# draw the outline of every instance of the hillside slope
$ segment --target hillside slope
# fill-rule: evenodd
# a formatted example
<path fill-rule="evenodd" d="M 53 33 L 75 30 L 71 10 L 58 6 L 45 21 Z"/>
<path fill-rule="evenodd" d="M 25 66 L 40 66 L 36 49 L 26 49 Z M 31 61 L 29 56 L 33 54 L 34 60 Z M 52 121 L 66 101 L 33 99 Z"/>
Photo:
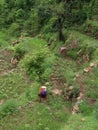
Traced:
<path fill-rule="evenodd" d="M 0 50 L 0 94 L 0 102 L 1 100 L 0 109 L 0 130 L 66 130 L 95 130 L 98 128 L 97 119 L 98 119 L 97 114 L 98 114 L 97 110 L 98 84 L 98 79 L 97 81 L 98 73 L 98 41 L 82 34 L 78 32 L 71 30 L 67 38 L 66 43 L 62 44 L 57 41 L 57 45 L 53 47 L 54 43 L 50 48 L 52 51 L 48 49 L 47 42 L 43 39 L 39 39 L 38 37 L 34 38 L 25 37 L 18 45 L 13 46 L 9 44 L 8 48 L 4 48 Z M 44 84 L 48 87 L 48 98 L 46 102 L 38 103 L 38 93 L 39 87 Z M 10 60 L 14 57 L 19 59 L 17 66 L 12 65 Z M 63 56 L 58 50 L 62 46 L 67 48 L 67 51 Z M 33 64 L 30 65 L 32 69 L 28 72 L 27 68 L 28 63 L 33 59 Z M 72 86 L 71 92 L 73 93 L 73 97 L 70 97 L 66 91 Z M 45 72 L 36 74 L 32 72 L 41 72 L 42 69 Z M 81 49 L 81 53 L 79 56 L 78 54 Z M 46 58 L 40 61 L 40 58 Z M 79 105 L 77 110 L 76 105 Z M 87 125 L 90 123 L 92 125 Z M 86 59 L 88 56 L 88 60 Z M 59 92 L 61 93 L 54 93 Z"/>

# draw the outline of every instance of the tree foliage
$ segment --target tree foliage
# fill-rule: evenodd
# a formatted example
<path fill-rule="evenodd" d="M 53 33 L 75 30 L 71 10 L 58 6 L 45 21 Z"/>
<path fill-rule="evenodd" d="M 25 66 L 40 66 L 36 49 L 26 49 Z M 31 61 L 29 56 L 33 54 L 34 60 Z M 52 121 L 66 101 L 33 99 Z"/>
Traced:
<path fill-rule="evenodd" d="M 33 36 L 41 32 L 58 32 L 60 41 L 61 40 L 64 40 L 64 37 L 62 31 L 63 28 L 68 28 L 73 26 L 82 24 L 86 19 L 92 19 L 92 17 L 93 15 L 98 13 L 98 1 L 96 0 L 46 0 L 48 1 L 44 0 L 21 0 L 2 0 L 0 3 L 0 27 L 3 28 L 3 27 L 10 28 L 10 26 L 14 23 L 20 26 L 18 31 L 20 34 L 23 30 L 24 31 Z"/>

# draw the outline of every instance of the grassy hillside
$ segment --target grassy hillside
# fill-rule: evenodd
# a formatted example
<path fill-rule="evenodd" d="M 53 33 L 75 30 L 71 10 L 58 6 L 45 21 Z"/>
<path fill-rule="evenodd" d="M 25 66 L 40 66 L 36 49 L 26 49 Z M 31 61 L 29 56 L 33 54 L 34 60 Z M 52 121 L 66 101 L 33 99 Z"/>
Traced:
<path fill-rule="evenodd" d="M 97 101 L 98 93 L 98 79 L 97 81 L 98 73 L 98 40 L 93 37 L 91 37 L 78 31 L 71 30 L 67 32 L 67 33 L 65 42 L 59 42 L 56 34 L 48 35 L 43 34 L 35 37 L 28 37 L 24 36 L 18 43 L 13 45 L 12 42 L 18 40 L 15 38 L 6 38 L 6 34 L 1 32 L 0 35 L 1 40 L 0 45 L 0 130 L 97 130 L 98 128 L 98 99 Z M 38 93 L 40 85 L 46 85 L 48 90 L 48 98 L 46 102 L 42 101 L 40 104 L 38 101 Z M 72 112 L 79 96 L 77 96 L 78 91 L 82 93 L 83 95 L 82 99 L 78 101 L 79 105 L 79 109 L 74 115 Z M 66 98 L 66 95 L 68 95 L 67 90 L 71 86 L 73 87 L 72 91 L 74 95 L 74 98 Z M 65 47 L 66 49 L 64 54 L 60 53 L 59 50 L 60 47 Z M 16 65 L 11 62 L 12 58 L 17 60 Z M 56 91 L 63 93 L 55 94 Z"/>

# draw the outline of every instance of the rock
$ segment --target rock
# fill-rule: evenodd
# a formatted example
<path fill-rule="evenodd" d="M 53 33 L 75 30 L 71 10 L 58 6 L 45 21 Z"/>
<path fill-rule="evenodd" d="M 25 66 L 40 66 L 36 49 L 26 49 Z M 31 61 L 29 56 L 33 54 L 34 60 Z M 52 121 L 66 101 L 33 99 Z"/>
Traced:
<path fill-rule="evenodd" d="M 0 105 L 2 105 L 4 101 L 5 100 L 0 100 Z"/>
<path fill-rule="evenodd" d="M 61 56 L 65 56 L 67 53 L 67 48 L 65 47 L 60 47 L 59 50 L 59 52 Z"/>
<path fill-rule="evenodd" d="M 62 90 L 57 89 L 53 89 L 52 91 L 53 95 L 61 95 L 62 94 Z"/>
<path fill-rule="evenodd" d="M 73 88 L 73 86 L 71 86 L 67 89 L 72 90 Z"/>
<path fill-rule="evenodd" d="M 79 107 L 77 103 L 76 103 L 73 108 L 72 113 L 73 114 L 77 113 L 78 111 L 79 113 Z"/>
<path fill-rule="evenodd" d="M 77 97 L 77 100 L 80 100 L 81 98 L 82 97 Z"/>
<path fill-rule="evenodd" d="M 12 58 L 11 61 L 12 64 L 16 67 L 18 63 L 18 60 L 16 58 Z"/>
<path fill-rule="evenodd" d="M 77 96 L 77 100 L 79 100 L 83 99 L 84 95 L 81 91 L 78 98 Z"/>
<path fill-rule="evenodd" d="M 41 33 L 40 35 L 39 33 L 38 38 L 44 38 L 44 37 Z"/>
<path fill-rule="evenodd" d="M 83 71 L 83 72 L 88 73 L 89 71 L 89 69 L 88 68 L 84 68 Z"/>
<path fill-rule="evenodd" d="M 49 82 L 46 82 L 45 85 L 49 85 Z"/>
<path fill-rule="evenodd" d="M 0 62 L 4 62 L 4 60 L 0 59 Z"/>
<path fill-rule="evenodd" d="M 78 56 L 81 56 L 82 54 L 82 49 L 80 49 L 77 53 Z"/>
<path fill-rule="evenodd" d="M 76 78 L 80 77 L 79 76 L 79 74 L 76 74 Z"/>
<path fill-rule="evenodd" d="M 24 36 L 22 35 L 20 36 L 18 41 L 21 42 L 23 40 Z"/>
<path fill-rule="evenodd" d="M 80 120 L 84 122 L 85 120 L 85 118 L 83 118 Z"/>
<path fill-rule="evenodd" d="M 19 41 L 17 40 L 11 43 L 13 44 L 11 45 L 16 46 L 14 45 L 19 44 Z"/>
<path fill-rule="evenodd" d="M 64 87 L 67 87 L 69 85 L 66 83 L 64 83 Z"/>
<path fill-rule="evenodd" d="M 92 63 L 91 62 L 90 67 L 94 67 L 95 65 L 96 64 Z"/>

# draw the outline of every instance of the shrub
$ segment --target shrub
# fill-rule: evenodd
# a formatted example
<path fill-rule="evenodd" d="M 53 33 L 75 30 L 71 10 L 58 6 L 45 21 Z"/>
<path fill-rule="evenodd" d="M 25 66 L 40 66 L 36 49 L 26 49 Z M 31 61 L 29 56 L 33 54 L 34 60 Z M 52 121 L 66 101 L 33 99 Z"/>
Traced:
<path fill-rule="evenodd" d="M 46 81 L 49 75 L 50 75 L 50 71 L 51 68 L 52 70 L 52 66 L 54 58 L 52 60 L 51 56 L 52 58 L 52 53 L 51 55 L 47 47 L 43 47 L 45 48 L 41 48 L 40 50 L 36 50 L 33 52 L 26 55 L 23 60 L 23 66 L 25 67 L 27 74 L 29 74 L 30 77 L 34 79 L 32 80 L 38 80 L 42 81 L 43 79 L 43 77 Z M 49 71 L 47 71 L 47 74 L 46 71 L 46 70 L 49 70 Z"/>
<path fill-rule="evenodd" d="M 45 56 L 44 54 L 40 54 L 45 52 L 39 52 L 34 54 L 32 53 L 30 54 L 25 57 L 24 61 L 27 73 L 34 79 L 39 79 L 41 74 L 43 73 L 43 69 L 42 69 L 41 65 L 44 60 Z"/>

